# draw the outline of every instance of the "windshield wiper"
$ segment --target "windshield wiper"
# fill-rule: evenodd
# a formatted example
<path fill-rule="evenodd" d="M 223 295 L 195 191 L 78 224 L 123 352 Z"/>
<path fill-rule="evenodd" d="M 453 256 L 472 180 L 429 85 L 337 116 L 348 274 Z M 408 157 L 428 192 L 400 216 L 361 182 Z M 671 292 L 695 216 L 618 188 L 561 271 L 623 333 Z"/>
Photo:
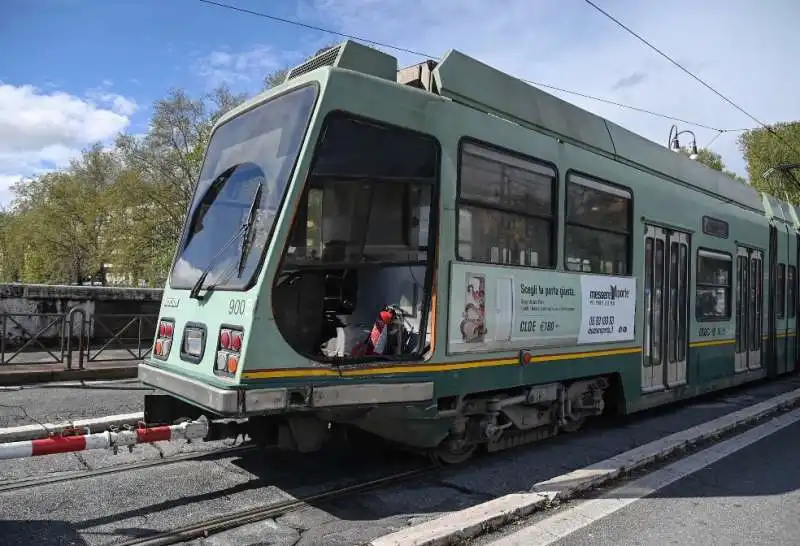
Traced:
<path fill-rule="evenodd" d="M 191 289 L 189 296 L 191 298 L 200 300 L 199 293 L 208 275 L 216 265 L 218 260 L 229 247 L 240 237 L 247 234 L 248 236 L 255 219 L 255 213 L 258 207 L 263 189 L 263 182 L 260 182 L 257 188 L 249 209 L 248 215 L 245 221 L 236 232 L 216 253 Z M 214 285 L 208 287 L 209 291 Z M 241 265 L 241 253 L 239 262 Z M 241 249 L 244 251 L 244 244 Z"/>
<path fill-rule="evenodd" d="M 253 226 L 255 222 L 255 217 L 261 198 L 263 187 L 263 183 L 260 182 L 256 190 L 255 195 L 248 213 L 247 219 L 243 227 L 244 231 L 240 250 L 240 254 L 237 266 L 237 277 L 241 277 L 246 260 L 246 258 L 249 253 L 251 235 L 253 231 Z"/>

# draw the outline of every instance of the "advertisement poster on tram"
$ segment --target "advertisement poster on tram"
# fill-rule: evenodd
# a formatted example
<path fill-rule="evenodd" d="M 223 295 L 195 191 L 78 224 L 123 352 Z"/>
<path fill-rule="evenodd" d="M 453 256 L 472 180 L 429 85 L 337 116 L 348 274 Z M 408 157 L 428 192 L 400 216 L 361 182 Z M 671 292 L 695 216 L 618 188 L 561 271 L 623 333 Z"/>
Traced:
<path fill-rule="evenodd" d="M 581 323 L 578 338 L 578 344 L 591 343 L 604 343 L 634 340 L 636 289 L 636 278 L 582 275 L 581 280 Z"/>
<path fill-rule="evenodd" d="M 449 351 L 455 353 L 560 347 L 631 341 L 635 340 L 636 282 L 635 278 L 535 270 L 491 265 L 451 264 L 450 316 L 448 338 Z"/>

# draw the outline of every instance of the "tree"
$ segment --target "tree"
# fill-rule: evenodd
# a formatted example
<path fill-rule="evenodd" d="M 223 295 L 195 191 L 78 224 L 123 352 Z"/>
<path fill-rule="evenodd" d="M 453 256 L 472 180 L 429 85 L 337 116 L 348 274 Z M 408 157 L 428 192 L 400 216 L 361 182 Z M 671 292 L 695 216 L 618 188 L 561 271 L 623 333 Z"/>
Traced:
<path fill-rule="evenodd" d="M 152 285 L 163 285 L 201 166 L 214 123 L 226 112 L 242 103 L 246 97 L 221 87 L 200 98 L 193 98 L 181 90 L 173 90 L 168 97 L 155 103 L 149 131 L 143 138 L 120 134 L 113 149 L 105 149 L 98 144 L 89 148 L 65 168 L 19 183 L 12 188 L 14 199 L 11 210 L 0 213 L 0 279 L 29 282 L 76 283 L 92 280 L 105 280 L 107 264 L 112 264 L 115 273 L 135 285 L 142 279 Z"/>
<path fill-rule="evenodd" d="M 125 166 L 120 172 L 110 194 L 110 212 L 114 226 L 113 255 L 111 262 L 122 275 L 145 280 L 150 284 L 159 285 L 165 280 L 199 174 L 214 123 L 228 111 L 242 103 L 246 97 L 242 94 L 234 94 L 224 85 L 201 98 L 192 98 L 182 90 L 173 89 L 166 99 L 158 100 L 154 105 L 149 132 L 143 139 L 121 134 L 116 144 Z"/>
<path fill-rule="evenodd" d="M 17 197 L 14 202 L 15 217 L 9 230 L 16 247 L 12 251 L 17 260 L 15 274 L 27 282 L 61 282 L 78 283 L 102 270 L 103 260 L 102 242 L 106 220 L 105 191 L 113 174 L 107 153 L 97 146 L 85 151 L 80 159 L 73 162 L 67 169 L 48 173 L 25 183 L 18 183 L 13 189 Z"/>
<path fill-rule="evenodd" d="M 272 88 L 284 82 L 289 70 L 288 68 L 283 68 L 276 70 L 269 74 L 264 78 L 264 89 L 267 90 Z"/>
<path fill-rule="evenodd" d="M 272 88 L 284 82 L 287 75 L 290 69 L 288 66 L 280 69 L 276 70 L 269 74 L 264 79 L 264 89 L 267 90 Z M 303 61 L 304 62 L 325 52 L 332 48 L 337 46 L 340 42 L 333 42 L 318 49 L 318 50 Z"/>
<path fill-rule="evenodd" d="M 699 148 L 698 151 L 696 161 L 703 164 L 712 169 L 719 171 L 736 180 L 741 182 L 746 183 L 746 180 L 740 176 L 726 168 L 721 155 L 707 148 Z M 684 147 L 682 147 L 680 152 L 687 156 L 691 155 L 691 149 Z"/>
<path fill-rule="evenodd" d="M 738 139 L 738 143 L 746 161 L 751 182 L 757 188 L 781 199 L 788 198 L 791 203 L 800 203 L 800 185 L 792 176 L 777 172 L 765 179 L 763 175 L 768 170 L 781 164 L 792 163 L 800 163 L 800 121 L 772 124 L 771 129 L 775 134 L 763 128 L 754 129 L 743 132 Z M 800 180 L 800 172 L 794 175 Z"/>
<path fill-rule="evenodd" d="M 16 244 L 18 235 L 15 229 L 15 215 L 9 211 L 0 211 L 0 282 L 12 282 L 21 278 L 22 258 L 19 246 Z"/>

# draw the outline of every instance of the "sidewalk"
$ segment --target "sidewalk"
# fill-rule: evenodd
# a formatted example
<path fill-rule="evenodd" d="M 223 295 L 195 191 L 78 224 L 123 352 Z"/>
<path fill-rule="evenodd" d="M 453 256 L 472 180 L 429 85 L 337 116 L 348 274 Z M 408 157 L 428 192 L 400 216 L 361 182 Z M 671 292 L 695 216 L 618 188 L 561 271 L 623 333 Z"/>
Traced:
<path fill-rule="evenodd" d="M 728 394 L 707 401 L 697 400 L 677 410 L 611 428 L 587 429 L 560 443 L 544 441 L 536 448 L 481 464 L 441 478 L 441 484 L 471 492 L 471 500 L 427 510 L 420 504 L 404 528 L 393 525 L 389 533 L 371 540 L 368 546 L 443 546 L 469 544 L 487 546 L 489 541 L 527 527 L 539 520 L 535 513 L 555 509 L 571 500 L 587 497 L 617 482 L 627 483 L 627 478 L 640 476 L 675 460 L 711 460 L 729 445 L 775 426 L 777 421 L 759 429 L 749 428 L 772 420 L 797 420 L 797 408 L 800 404 L 800 378 L 795 375 L 780 379 L 735 389 Z M 769 454 L 761 454 L 760 461 L 774 462 Z M 594 535 L 590 544 L 596 544 L 604 537 Z M 665 509 L 661 506 L 654 513 L 663 515 Z M 516 544 L 528 546 L 532 541 L 526 540 Z M 617 505 L 626 499 L 614 498 Z M 569 544 L 564 539 L 556 544 Z M 559 539 L 551 534 L 544 537 Z M 723 443 L 733 437 L 733 442 Z"/>
<path fill-rule="evenodd" d="M 129 352 L 122 350 L 107 350 L 103 352 L 102 360 L 87 362 L 84 357 L 84 369 L 78 369 L 78 355 L 73 355 L 73 368 L 68 370 L 66 358 L 61 362 L 54 362 L 54 357 L 44 351 L 38 352 L 22 353 L 13 358 L 10 364 L 0 364 L 0 386 L 14 386 L 37 383 L 78 380 L 107 380 L 136 378 L 139 360 L 134 360 Z M 12 353 L 7 353 L 6 358 L 10 357 Z M 54 353 L 58 355 L 59 351 L 55 349 Z"/>

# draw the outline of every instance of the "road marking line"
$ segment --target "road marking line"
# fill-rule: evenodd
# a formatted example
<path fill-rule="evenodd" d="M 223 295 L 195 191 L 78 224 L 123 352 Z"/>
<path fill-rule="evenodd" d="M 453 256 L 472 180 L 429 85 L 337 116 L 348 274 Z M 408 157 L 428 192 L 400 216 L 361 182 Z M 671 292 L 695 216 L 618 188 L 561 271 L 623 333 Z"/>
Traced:
<path fill-rule="evenodd" d="M 705 468 L 730 455 L 761 440 L 782 429 L 800 421 L 800 410 L 795 410 L 789 413 L 753 428 L 737 436 L 703 450 L 632 482 L 619 487 L 595 499 L 587 501 L 490 543 L 489 546 L 547 546 L 640 500 L 680 480 Z"/>

